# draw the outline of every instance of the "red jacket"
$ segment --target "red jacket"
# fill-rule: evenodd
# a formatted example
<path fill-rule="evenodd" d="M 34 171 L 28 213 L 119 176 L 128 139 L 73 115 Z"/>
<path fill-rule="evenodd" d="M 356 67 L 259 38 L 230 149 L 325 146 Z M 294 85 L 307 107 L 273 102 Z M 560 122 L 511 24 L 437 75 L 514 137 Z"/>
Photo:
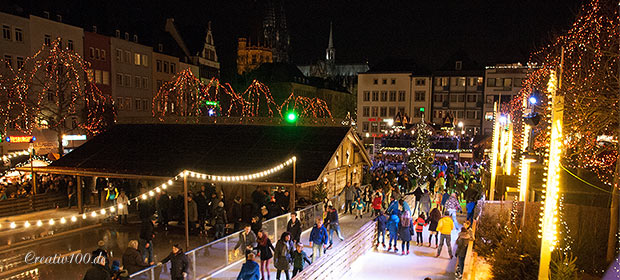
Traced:
<path fill-rule="evenodd" d="M 415 231 L 418 232 L 423 232 L 423 227 L 427 225 L 428 224 L 425 220 L 420 217 L 418 217 L 415 221 Z"/>
<path fill-rule="evenodd" d="M 372 202 L 372 208 L 376 210 L 380 210 L 381 208 L 382 198 L 380 197 L 375 197 Z"/>

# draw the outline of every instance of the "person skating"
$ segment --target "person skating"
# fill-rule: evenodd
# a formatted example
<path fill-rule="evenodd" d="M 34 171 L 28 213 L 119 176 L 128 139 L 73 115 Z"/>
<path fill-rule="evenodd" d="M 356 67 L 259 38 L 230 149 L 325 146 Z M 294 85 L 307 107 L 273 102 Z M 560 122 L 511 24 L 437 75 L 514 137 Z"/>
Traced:
<path fill-rule="evenodd" d="M 295 243 L 300 242 L 300 238 L 302 230 L 301 229 L 301 223 L 299 219 L 297 219 L 297 213 L 293 211 L 290 215 L 291 219 L 288 221 L 287 226 L 287 231 L 291 233 L 291 238 Z"/>
<path fill-rule="evenodd" d="M 305 263 L 311 264 L 311 262 L 307 255 L 303 250 L 303 246 L 299 243 L 295 244 L 296 249 L 291 254 L 291 256 L 293 260 L 293 266 L 292 277 L 296 276 L 298 272 L 300 272 L 304 269 L 305 265 Z"/>
<path fill-rule="evenodd" d="M 417 246 L 423 246 L 424 244 L 422 235 L 424 226 L 428 225 L 424 213 L 420 213 L 418 217 L 415 222 L 416 242 Z"/>
<path fill-rule="evenodd" d="M 409 211 L 403 211 L 400 218 L 400 224 L 398 230 L 399 239 L 401 240 L 401 245 L 402 255 L 409 254 L 409 247 L 411 239 L 413 232 L 413 222 Z"/>
<path fill-rule="evenodd" d="M 188 273 L 189 263 L 187 258 L 178 244 L 173 244 L 171 253 L 159 263 L 159 265 L 167 263 L 169 261 L 171 262 L 170 275 L 172 280 L 181 280 L 187 277 Z"/>
<path fill-rule="evenodd" d="M 456 242 L 457 248 L 455 254 L 457 258 L 457 268 L 455 274 L 457 279 L 461 279 L 463 271 L 465 258 L 467 250 L 468 244 L 472 237 L 469 232 L 467 228 L 464 226 L 459 234 Z"/>
<path fill-rule="evenodd" d="M 355 211 L 355 219 L 358 219 L 358 217 L 361 219 L 363 215 L 363 211 L 365 207 L 365 202 L 362 201 L 361 198 L 358 197 L 356 201 L 354 202 L 353 207 Z"/>
<path fill-rule="evenodd" d="M 391 214 L 387 224 L 387 228 L 389 232 L 389 236 L 390 238 L 388 244 L 388 251 L 392 250 L 392 246 L 394 247 L 394 251 L 397 252 L 398 250 L 396 246 L 397 245 L 397 241 L 398 227 L 400 220 L 397 214 Z"/>
<path fill-rule="evenodd" d="M 275 249 L 273 245 L 266 232 L 262 228 L 257 235 L 257 245 L 256 249 L 260 258 L 260 269 L 263 280 L 266 274 L 268 280 L 269 278 L 270 280 L 269 263 L 273 256 L 273 252 Z"/>
<path fill-rule="evenodd" d="M 374 212 L 373 214 L 374 216 L 378 216 L 381 211 L 382 199 L 381 195 L 377 192 L 372 202 L 372 207 Z"/>
<path fill-rule="evenodd" d="M 246 261 L 242 266 L 241 270 L 237 278 L 237 280 L 258 280 L 262 277 L 261 276 L 258 263 L 254 261 L 255 256 L 254 253 L 248 253 L 246 257 Z"/>
<path fill-rule="evenodd" d="M 377 240 L 376 247 L 378 247 L 380 238 L 381 236 L 381 243 L 384 249 L 386 248 L 385 242 L 385 238 L 387 225 L 387 218 L 383 213 L 380 209 L 378 215 L 373 221 L 377 222 Z"/>
<path fill-rule="evenodd" d="M 152 263 L 147 263 L 145 258 L 143 258 L 141 253 L 138 250 L 138 240 L 131 240 L 128 244 L 127 248 L 123 254 L 122 259 L 123 267 L 127 270 L 130 275 L 141 270 L 147 267 Z"/>
<path fill-rule="evenodd" d="M 224 202 L 220 201 L 215 209 L 213 214 L 214 218 L 213 218 L 215 226 L 215 238 L 218 239 L 224 237 L 226 234 L 226 224 L 228 224 L 228 219 L 226 211 L 224 208 Z"/>
<path fill-rule="evenodd" d="M 274 251 L 275 255 L 275 261 L 274 265 L 277 270 L 276 275 L 276 279 L 280 280 L 281 273 L 284 272 L 287 280 L 290 280 L 289 271 L 292 260 L 290 253 L 292 249 L 290 241 L 291 237 L 290 232 L 284 232 L 281 236 L 277 243 Z"/>
<path fill-rule="evenodd" d="M 417 210 L 418 210 L 418 206 L 419 208 L 421 204 L 421 200 L 423 193 L 423 192 L 419 184 L 413 192 L 415 199 L 414 209 L 413 210 L 412 215 L 415 215 Z"/>
<path fill-rule="evenodd" d="M 334 239 L 334 232 L 337 233 L 338 237 L 341 241 L 345 239 L 342 237 L 341 230 L 339 224 L 339 219 L 338 214 L 336 210 L 333 206 L 330 206 L 326 217 L 327 223 L 329 226 L 329 247 L 326 249 L 330 249 L 332 247 Z"/>
<path fill-rule="evenodd" d="M 154 226 L 155 216 L 151 216 L 149 219 L 143 220 L 139 237 L 140 237 L 140 249 L 143 257 L 149 263 L 153 261 L 153 239 L 155 236 L 154 230 Z"/>
<path fill-rule="evenodd" d="M 440 211 L 436 208 L 433 208 L 427 218 L 427 221 L 429 225 L 429 247 L 431 247 L 431 238 L 434 236 L 436 247 L 437 249 L 438 245 L 438 235 L 437 228 L 440 218 L 441 220 L 441 215 Z"/>
<path fill-rule="evenodd" d="M 128 205 L 129 201 L 127 195 L 126 197 L 125 191 L 121 189 L 120 194 L 116 200 L 117 204 L 119 205 L 117 213 L 118 215 L 118 220 L 120 224 L 127 224 L 128 209 Z"/>
<path fill-rule="evenodd" d="M 312 258 L 312 262 L 316 262 L 314 261 L 321 256 L 329 241 L 329 237 L 327 231 L 323 225 L 323 219 L 319 218 L 316 218 L 316 222 L 311 231 L 309 239 L 310 246 L 311 246 L 313 251 Z"/>
<path fill-rule="evenodd" d="M 457 230 L 460 226 L 457 220 L 456 215 L 457 212 L 462 212 L 461 207 L 459 201 L 458 201 L 456 193 L 452 193 L 448 199 L 445 205 L 445 208 L 448 212 L 451 217 L 453 221 L 453 224 Z"/>
<path fill-rule="evenodd" d="M 349 184 L 351 183 L 347 183 L 342 192 L 344 193 L 345 197 L 345 210 L 344 212 L 346 215 L 347 211 L 349 214 L 352 214 L 352 205 L 355 195 L 354 188 Z"/>
<path fill-rule="evenodd" d="M 431 207 L 431 199 L 430 194 L 428 190 L 424 190 L 424 191 L 421 197 L 420 206 L 421 211 L 427 215 L 430 213 Z"/>
<path fill-rule="evenodd" d="M 444 243 L 446 244 L 450 258 L 451 260 L 453 257 L 451 245 L 451 232 L 454 227 L 452 220 L 450 217 L 448 212 L 445 212 L 443 217 L 439 221 L 437 229 L 441 235 L 440 238 L 440 243 L 438 246 L 436 258 L 440 256 Z"/>
<path fill-rule="evenodd" d="M 239 232 L 239 238 L 237 243 L 234 248 L 235 250 L 239 248 L 242 248 L 247 259 L 248 254 L 252 252 L 253 248 L 255 248 L 257 243 L 256 240 L 256 236 L 252 230 L 251 232 L 251 228 L 250 225 L 246 225 L 245 224 L 244 229 L 240 234 Z"/>

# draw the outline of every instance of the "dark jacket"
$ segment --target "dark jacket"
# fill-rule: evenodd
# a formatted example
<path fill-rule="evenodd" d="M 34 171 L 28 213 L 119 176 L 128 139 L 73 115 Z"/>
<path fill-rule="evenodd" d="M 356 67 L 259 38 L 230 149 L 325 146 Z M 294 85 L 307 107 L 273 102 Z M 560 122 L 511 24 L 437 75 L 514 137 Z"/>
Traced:
<path fill-rule="evenodd" d="M 141 225 L 140 238 L 141 239 L 149 241 L 152 241 L 154 234 L 154 226 L 152 221 L 148 219 L 147 220 L 143 220 Z"/>
<path fill-rule="evenodd" d="M 416 199 L 416 201 L 420 201 L 423 194 L 423 192 L 419 186 L 414 190 L 414 192 L 413 193 Z"/>
<path fill-rule="evenodd" d="M 122 261 L 123 267 L 127 270 L 130 275 L 145 268 L 150 266 L 146 263 L 145 263 L 140 252 L 134 248 L 128 247 L 124 253 L 122 257 Z"/>
<path fill-rule="evenodd" d="M 86 280 L 110 280 L 111 277 L 107 269 L 103 266 L 99 264 L 95 264 L 90 268 L 87 271 L 83 279 Z"/>
<path fill-rule="evenodd" d="M 377 227 L 378 231 L 382 231 L 386 229 L 387 221 L 387 217 L 386 219 L 385 215 L 379 215 L 372 221 L 376 221 L 377 223 Z"/>
<path fill-rule="evenodd" d="M 409 223 L 405 225 L 402 223 L 399 224 L 398 232 L 398 236 L 400 240 L 405 241 L 411 241 L 413 232 L 413 226 L 412 219 L 410 219 Z"/>
<path fill-rule="evenodd" d="M 467 251 L 468 244 L 471 238 L 470 234 L 468 232 L 462 233 L 464 232 L 460 232 L 457 239 L 456 243 L 457 247 L 455 254 L 458 257 L 463 257 L 466 255 Z"/>
<path fill-rule="evenodd" d="M 251 231 L 246 235 L 244 231 L 242 231 L 239 235 L 239 239 L 237 243 L 234 248 L 236 249 L 240 247 L 244 249 L 249 246 L 253 248 L 255 248 L 257 244 L 256 240 L 256 236 L 253 231 Z"/>
<path fill-rule="evenodd" d="M 328 233 L 324 225 L 320 228 L 318 228 L 316 224 L 315 224 L 311 231 L 309 239 L 309 241 L 313 243 L 314 244 L 318 244 L 320 245 L 327 244 L 329 241 Z"/>
<path fill-rule="evenodd" d="M 263 260 L 267 260 L 272 258 L 273 256 L 272 250 L 276 250 L 272 244 L 271 240 L 269 238 L 265 238 L 267 239 L 265 245 L 261 245 L 260 242 L 257 242 L 257 246 L 256 248 L 258 252 L 260 255 L 260 259 Z"/>
<path fill-rule="evenodd" d="M 228 222 L 228 220 L 226 212 L 224 208 L 222 207 L 217 206 L 214 211 L 214 224 L 227 224 Z"/>
<path fill-rule="evenodd" d="M 242 203 L 233 202 L 232 206 L 230 210 L 230 214 L 233 221 L 234 222 L 236 223 L 241 222 L 243 215 L 242 217 L 243 212 L 243 208 L 241 204 Z"/>
<path fill-rule="evenodd" d="M 291 256 L 290 255 L 290 243 L 286 242 L 280 239 L 277 243 L 274 251 L 275 255 L 275 260 L 274 265 L 276 269 L 281 270 L 285 270 L 285 271 L 290 269 Z"/>
<path fill-rule="evenodd" d="M 187 273 L 188 271 L 189 263 L 187 258 L 183 251 L 179 249 L 179 251 L 175 254 L 171 252 L 166 258 L 161 261 L 161 263 L 165 263 L 169 261 L 171 262 L 170 274 L 172 278 L 183 278 L 183 272 Z"/>
<path fill-rule="evenodd" d="M 301 253 L 296 250 L 294 250 L 291 254 L 291 256 L 293 260 L 293 267 L 303 269 L 305 266 L 305 262 L 309 264 L 311 264 L 311 262 L 307 255 L 302 249 Z"/>
<path fill-rule="evenodd" d="M 291 239 L 295 241 L 300 241 L 301 232 L 301 224 L 299 218 L 298 220 L 297 218 L 295 223 L 292 222 L 292 220 L 289 220 L 287 224 L 287 230 L 290 234 L 291 232 Z"/>
<path fill-rule="evenodd" d="M 259 266 L 257 262 L 253 261 L 246 261 L 242 266 L 241 270 L 237 278 L 237 280 L 259 280 L 261 277 Z"/>
<path fill-rule="evenodd" d="M 330 225 L 338 225 L 339 223 L 339 219 L 337 211 L 334 210 L 330 210 L 326 218 L 327 222 L 326 223 Z"/>
<path fill-rule="evenodd" d="M 198 219 L 202 219 L 206 218 L 208 204 L 207 199 L 200 191 L 194 198 L 193 200 L 196 202 L 198 215 Z"/>
<path fill-rule="evenodd" d="M 109 270 L 110 268 L 110 262 L 108 253 L 102 248 L 98 248 L 92 252 L 92 256 L 93 258 L 96 257 L 101 256 L 105 258 L 105 268 Z"/>

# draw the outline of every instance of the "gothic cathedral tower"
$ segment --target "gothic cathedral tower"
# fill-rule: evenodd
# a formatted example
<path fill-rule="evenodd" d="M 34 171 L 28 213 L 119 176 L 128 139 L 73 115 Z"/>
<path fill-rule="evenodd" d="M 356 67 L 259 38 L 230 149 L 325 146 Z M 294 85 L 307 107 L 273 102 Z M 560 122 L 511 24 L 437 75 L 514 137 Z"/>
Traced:
<path fill-rule="evenodd" d="M 267 0 L 264 12 L 262 27 L 263 44 L 273 49 L 273 62 L 289 62 L 289 50 L 290 38 L 288 33 L 284 5 L 284 0 Z"/>

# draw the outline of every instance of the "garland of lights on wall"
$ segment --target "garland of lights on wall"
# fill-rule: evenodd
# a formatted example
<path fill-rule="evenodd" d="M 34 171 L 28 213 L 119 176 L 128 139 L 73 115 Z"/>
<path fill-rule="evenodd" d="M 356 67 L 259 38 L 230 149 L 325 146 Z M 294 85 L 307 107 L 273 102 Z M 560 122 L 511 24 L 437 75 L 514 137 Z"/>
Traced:
<path fill-rule="evenodd" d="M 275 173 L 295 163 L 298 159 L 294 156 L 285 161 L 268 169 L 258 172 L 241 175 L 221 175 L 209 174 L 186 170 L 181 172 L 167 181 L 156 187 L 135 197 L 128 200 L 128 204 L 119 203 L 115 205 L 94 210 L 89 213 L 84 213 L 81 215 L 73 215 L 56 219 L 30 221 L 8 222 L 9 229 L 15 229 L 19 227 L 28 228 L 32 226 L 42 227 L 45 224 L 52 226 L 56 224 L 65 224 L 70 221 L 74 223 L 80 218 L 84 220 L 88 218 L 96 218 L 102 215 L 111 214 L 130 205 L 132 201 L 137 202 L 141 199 L 146 200 L 152 197 L 171 186 L 177 181 L 189 177 L 206 180 L 211 180 L 217 182 L 240 182 L 249 181 L 265 177 Z M 0 229 L 6 227 L 7 222 L 0 224 Z"/>

